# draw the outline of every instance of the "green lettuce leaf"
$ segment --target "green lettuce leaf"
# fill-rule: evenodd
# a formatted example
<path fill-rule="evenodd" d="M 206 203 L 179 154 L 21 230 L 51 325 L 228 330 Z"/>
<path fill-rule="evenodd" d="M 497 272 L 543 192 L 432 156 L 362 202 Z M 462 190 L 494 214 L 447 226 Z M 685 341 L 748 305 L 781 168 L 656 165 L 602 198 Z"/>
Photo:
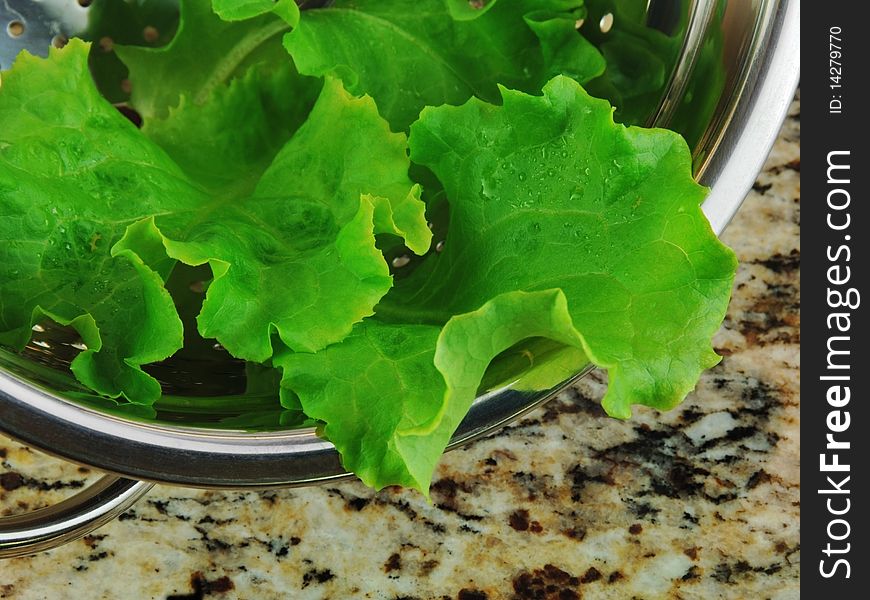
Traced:
<path fill-rule="evenodd" d="M 694 387 L 701 372 L 718 362 L 710 341 L 725 314 L 736 264 L 733 253 L 719 242 L 699 208 L 706 191 L 692 180 L 689 151 L 679 136 L 667 131 L 629 128 L 613 123 L 610 104 L 587 95 L 575 81 L 560 76 L 545 86 L 543 98 L 504 89 L 502 108 L 473 99 L 461 107 L 426 108 L 411 129 L 411 157 L 439 177 L 450 203 L 449 227 L 442 251 L 431 253 L 412 275 L 402 278 L 376 309 L 376 317 L 358 326 L 349 338 L 316 354 L 279 353 L 274 363 L 285 370 L 283 386 L 297 394 L 306 413 L 327 423 L 324 432 L 340 449 L 345 465 L 374 487 L 398 483 L 426 491 L 435 463 L 473 400 L 491 360 L 524 339 L 547 338 L 548 363 L 535 370 L 538 384 L 547 386 L 588 359 L 609 371 L 610 385 L 602 404 L 611 415 L 627 419 L 634 403 L 665 410 L 674 406 Z"/>
<path fill-rule="evenodd" d="M 186 181 L 184 175 L 160 149 L 144 140 L 138 130 L 101 97 L 88 74 L 87 46 L 75 39 L 63 50 L 53 49 L 46 61 L 22 52 L 11 70 L 3 73 L 0 91 L 0 289 L 0 343 L 22 348 L 31 337 L 31 327 L 44 316 L 77 329 L 87 347 L 71 365 L 78 379 L 98 393 L 114 397 L 123 395 L 141 402 L 153 402 L 160 394 L 159 384 L 139 367 L 169 357 L 182 343 L 182 327 L 170 297 L 162 285 L 168 271 L 165 263 L 149 268 L 138 255 L 123 251 L 113 258 L 109 250 L 129 224 L 151 213 L 195 206 L 201 194 Z"/>
<path fill-rule="evenodd" d="M 514 391 L 539 392 L 549 390 L 577 376 L 589 367 L 589 360 L 581 347 L 569 346 L 544 338 L 531 338 L 523 340 L 495 358 L 487 370 L 481 383 L 479 393 L 508 388 Z"/>
<path fill-rule="evenodd" d="M 227 21 L 236 21 L 248 19 L 269 13 L 273 13 L 285 20 L 289 25 L 295 25 L 299 18 L 299 8 L 294 0 L 212 0 L 214 12 Z"/>
<path fill-rule="evenodd" d="M 138 93 L 132 103 L 145 116 L 143 132 L 160 146 L 200 185 L 225 195 L 232 189 L 237 195 L 250 194 L 281 148 L 306 119 L 322 87 L 322 79 L 300 76 L 283 49 L 278 35 L 262 39 L 255 35 L 254 26 L 287 28 L 272 16 L 240 23 L 227 24 L 213 13 L 206 0 L 184 0 L 181 5 L 181 28 L 167 48 L 118 47 L 119 52 L 130 65 Z M 243 50 L 250 53 L 234 71 L 226 71 L 227 64 L 210 54 L 190 68 L 197 70 L 197 77 L 160 81 L 166 70 L 186 65 L 176 61 L 179 54 L 187 56 L 200 44 L 213 38 L 218 51 L 228 56 Z M 282 4 L 266 0 L 270 8 Z M 159 110 L 153 110 L 152 102 L 159 103 Z M 91 51 L 91 63 L 99 49 Z"/>
<path fill-rule="evenodd" d="M 414 488 L 427 495 L 432 473 L 451 436 L 471 406 L 490 360 L 523 339 L 542 336 L 579 349 L 583 343 L 571 322 L 564 295 L 558 289 L 533 293 L 513 292 L 496 297 L 476 311 L 452 318 L 445 326 L 389 324 L 368 320 L 357 326 L 348 338 L 315 354 L 279 352 L 273 361 L 285 371 L 282 386 L 296 394 L 306 415 L 326 423 L 323 432 L 339 449 L 344 466 L 376 490 L 391 484 Z"/>
<path fill-rule="evenodd" d="M 45 61 L 23 54 L 0 88 L 0 189 L 2 288 L 0 295 L 0 342 L 20 347 L 29 340 L 30 328 L 41 314 L 77 328 L 88 348 L 72 366 L 80 380 L 99 393 L 151 404 L 160 394 L 159 384 L 138 367 L 168 357 L 182 344 L 182 325 L 163 284 L 177 260 L 193 266 L 209 263 L 215 273 L 197 322 L 203 337 L 215 338 L 236 357 L 258 361 L 269 359 L 273 330 L 291 349 L 314 350 L 343 338 L 372 308 L 393 284 L 385 260 L 375 246 L 375 233 L 386 232 L 403 237 L 411 250 L 424 253 L 430 241 L 418 188 L 409 180 L 406 136 L 390 132 L 370 98 L 354 99 L 336 81 L 328 81 L 305 125 L 283 146 L 249 195 L 233 187 L 220 190 L 203 187 L 99 96 L 87 70 L 88 46 L 75 40 Z M 204 112 L 219 117 L 220 107 L 236 107 L 225 99 L 259 84 L 258 78 L 244 78 L 238 88 L 226 87 Z"/>
<path fill-rule="evenodd" d="M 496 295 L 519 289 L 530 291 L 558 286 L 566 294 L 574 323 L 583 336 L 587 355 L 596 364 L 609 369 L 610 386 L 602 404 L 611 415 L 626 418 L 635 402 L 664 410 L 677 405 L 694 386 L 701 371 L 719 362 L 709 343 L 725 313 L 736 263 L 733 253 L 717 240 L 699 206 L 707 191 L 692 180 L 689 150 L 680 136 L 664 130 L 647 130 L 614 124 L 609 103 L 589 97 L 576 82 L 559 76 L 547 85 L 541 98 L 505 90 L 503 109 L 473 100 L 460 108 L 427 109 L 411 130 L 411 159 L 431 169 L 444 185 L 451 207 L 449 233 L 442 253 L 433 254 L 416 274 L 404 279 L 378 309 L 383 317 L 429 322 L 474 309 Z"/>
<path fill-rule="evenodd" d="M 447 6 L 451 16 L 457 20 L 472 20 L 484 14 L 494 6 L 497 0 L 447 0 Z"/>
<path fill-rule="evenodd" d="M 517 0 L 494 2 L 474 18 L 455 19 L 456 12 L 469 16 L 452 0 L 432 0 L 424 7 L 413 7 L 401 0 L 336 0 L 325 8 L 302 11 L 299 23 L 285 38 L 285 44 L 302 73 L 309 75 L 332 74 L 341 78 L 351 93 L 372 95 L 383 115 L 396 130 L 404 130 L 416 119 L 422 107 L 464 103 L 472 95 L 493 102 L 499 102 L 497 84 L 537 93 L 543 84 L 554 75 L 566 73 L 582 82 L 599 75 L 604 68 L 602 57 L 576 30 L 576 23 L 584 14 L 581 0 Z"/>
<path fill-rule="evenodd" d="M 218 90 L 205 105 L 197 105 L 182 93 L 178 106 L 170 109 L 165 119 L 151 119 L 145 122 L 142 129 L 144 134 L 163 148 L 186 173 L 201 185 L 224 195 L 231 189 L 239 193 L 252 193 L 258 182 L 283 146 L 306 120 L 322 88 L 322 80 L 299 76 L 291 61 L 284 60 L 279 66 L 256 66 Z"/>
<path fill-rule="evenodd" d="M 183 93 L 194 105 L 204 105 L 215 91 L 235 78 L 244 74 L 254 65 L 280 66 L 286 62 L 286 53 L 281 50 L 281 36 L 290 29 L 288 23 L 277 14 L 262 14 L 254 18 L 236 22 L 224 21 L 212 11 L 211 0 L 180 0 L 180 20 L 177 34 L 167 46 L 159 48 L 136 46 L 116 46 L 115 51 L 128 68 L 132 87 L 130 104 L 140 113 L 144 120 L 166 117 L 170 108 L 177 106 Z"/>
<path fill-rule="evenodd" d="M 90 5 L 87 30 L 80 37 L 94 43 L 89 61 L 91 72 L 103 96 L 115 104 L 129 101 L 128 70 L 115 53 L 115 47 L 121 45 L 137 45 L 153 47 L 165 46 L 174 38 L 178 25 L 178 0 L 137 0 L 133 2 L 119 2 L 115 0 L 94 0 Z"/>
<path fill-rule="evenodd" d="M 257 183 L 250 197 L 239 196 L 233 187 L 212 191 L 213 199 L 191 211 L 172 211 L 135 224 L 115 248 L 151 256 L 148 248 L 158 247 L 157 258 L 166 256 L 190 265 L 210 264 L 214 275 L 197 322 L 202 336 L 216 339 L 235 357 L 262 362 L 272 355 L 272 333 L 276 331 L 283 343 L 296 350 L 315 351 L 348 335 L 353 324 L 372 313 L 375 304 L 393 285 L 387 264 L 375 244 L 375 233 L 389 233 L 402 237 L 411 251 L 425 253 L 431 240 L 417 186 L 409 180 L 406 136 L 390 132 L 370 98 L 351 98 L 336 80 L 329 80 L 302 128 L 282 148 Z M 221 101 L 235 96 L 236 90 L 231 86 L 223 99 L 216 99 L 212 107 L 216 112 L 226 107 L 230 114 L 214 121 L 223 124 L 236 118 L 235 103 Z"/>

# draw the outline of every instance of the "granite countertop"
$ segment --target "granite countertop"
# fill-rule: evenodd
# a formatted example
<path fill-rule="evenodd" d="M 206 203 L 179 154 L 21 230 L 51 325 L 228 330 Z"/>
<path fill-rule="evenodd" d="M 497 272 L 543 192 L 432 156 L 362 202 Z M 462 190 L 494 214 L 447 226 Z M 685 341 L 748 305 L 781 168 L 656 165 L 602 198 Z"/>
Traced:
<path fill-rule="evenodd" d="M 697 389 L 680 408 L 663 415 L 640 409 L 628 423 L 607 418 L 598 405 L 606 379 L 598 372 L 516 424 L 445 457 L 436 475 L 430 506 L 419 494 L 390 490 L 375 493 L 354 482 L 326 487 L 256 493 L 201 491 L 158 486 L 128 513 L 84 540 L 36 557 L 0 562 L 0 598 L 28 599 L 55 598 L 251 598 L 518 599 L 798 598 L 799 546 L 799 104 L 796 100 L 766 168 L 723 239 L 737 250 L 741 263 L 729 314 L 714 344 L 724 361 L 704 375 Z M 0 509 L 9 515 L 52 502 L 93 480 L 97 475 L 0 438 Z"/>

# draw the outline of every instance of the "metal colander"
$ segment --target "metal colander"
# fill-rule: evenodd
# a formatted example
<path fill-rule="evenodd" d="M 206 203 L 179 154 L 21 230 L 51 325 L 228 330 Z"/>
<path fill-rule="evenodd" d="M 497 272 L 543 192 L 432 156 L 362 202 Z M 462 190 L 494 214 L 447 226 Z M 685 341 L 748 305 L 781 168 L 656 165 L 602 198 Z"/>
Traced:
<path fill-rule="evenodd" d="M 250 488 L 309 485 L 348 477 L 333 446 L 309 428 L 285 429 L 278 422 L 257 432 L 239 424 L 240 414 L 227 414 L 199 397 L 237 393 L 243 386 L 244 370 L 216 348 L 214 360 L 194 365 L 168 361 L 158 375 L 168 389 L 190 400 L 185 411 L 166 411 L 151 421 L 86 400 L 66 368 L 77 349 L 78 340 L 65 329 L 44 325 L 21 355 L 0 349 L 0 429 L 23 442 L 69 460 L 111 473 L 86 491 L 58 505 L 20 517 L 0 519 L 0 557 L 36 552 L 80 537 L 129 508 L 155 482 L 201 487 Z M 697 179 L 713 189 L 703 207 L 716 233 L 723 230 L 749 190 L 777 134 L 798 80 L 799 3 L 795 0 L 642 0 L 644 24 L 681 37 L 664 90 L 658 90 L 646 118 L 648 124 L 674 129 L 685 135 L 692 149 Z M 0 0 L 0 68 L 7 68 L 21 48 L 39 54 L 88 29 L 89 0 Z M 452 440 L 451 449 L 488 433 L 545 402 L 586 371 L 582 371 L 556 388 L 533 393 L 516 391 L 510 386 L 479 396 Z M 591 0 L 583 32 L 595 43 L 605 45 L 619 15 L 607 11 L 605 2 Z M 710 64 L 721 70 L 714 90 L 708 80 Z"/>

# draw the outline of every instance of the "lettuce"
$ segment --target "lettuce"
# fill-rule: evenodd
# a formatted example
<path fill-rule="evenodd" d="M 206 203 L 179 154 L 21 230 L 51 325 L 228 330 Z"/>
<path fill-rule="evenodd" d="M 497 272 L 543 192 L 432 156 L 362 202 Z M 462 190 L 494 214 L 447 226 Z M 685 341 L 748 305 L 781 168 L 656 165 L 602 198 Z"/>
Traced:
<path fill-rule="evenodd" d="M 410 130 L 411 159 L 431 169 L 443 184 L 451 204 L 449 233 L 442 253 L 430 254 L 413 274 L 399 282 L 376 309 L 377 316 L 357 327 L 351 337 L 319 354 L 279 354 L 274 363 L 286 370 L 283 386 L 297 394 L 306 413 L 327 423 L 326 434 L 342 449 L 344 460 L 372 487 L 398 484 L 425 489 L 437 455 L 470 407 L 490 360 L 523 339 L 544 337 L 579 350 L 594 363 L 609 370 L 610 383 L 602 405 L 613 417 L 628 418 L 634 403 L 665 410 L 677 405 L 694 386 L 701 372 L 720 361 L 709 342 L 724 317 L 736 264 L 734 254 L 717 240 L 699 207 L 706 191 L 692 180 L 690 151 L 680 137 L 668 131 L 624 127 L 613 122 L 609 103 L 589 97 L 575 81 L 558 77 L 546 85 L 540 98 L 504 89 L 501 108 L 475 99 L 460 107 L 427 108 Z M 354 365 L 349 376 L 334 380 L 338 364 Z M 560 380 L 543 381 L 544 389 Z"/>
<path fill-rule="evenodd" d="M 197 105 L 204 104 L 215 91 L 234 78 L 245 73 L 252 66 L 260 64 L 280 66 L 287 60 L 281 49 L 281 37 L 289 28 L 288 23 L 277 14 L 263 14 L 240 22 L 226 22 L 215 15 L 209 2 L 201 0 L 181 0 L 178 33 L 167 46 L 158 48 L 138 46 L 119 46 L 114 49 L 128 69 L 132 88 L 131 103 L 144 118 L 165 117 L 169 109 L 177 105 L 181 94 Z"/>
<path fill-rule="evenodd" d="M 239 358 L 265 362 L 272 354 L 272 331 L 291 349 L 315 351 L 346 336 L 355 322 L 368 315 L 392 284 L 386 262 L 375 246 L 375 233 L 403 235 L 409 247 L 423 253 L 431 240 L 417 186 L 406 177 L 409 166 L 404 135 L 391 133 L 370 99 L 353 99 L 334 80 L 327 83 L 305 124 L 279 152 L 254 186 L 210 188 L 198 182 L 199 168 L 186 172 L 98 95 L 87 69 L 88 46 L 75 40 L 45 61 L 23 54 L 4 78 L 0 104 L 0 203 L 4 214 L 0 255 L 3 286 L 0 340 L 21 347 L 29 338 L 30 328 L 41 314 L 77 328 L 89 349 L 73 362 L 73 371 L 86 385 L 103 394 L 142 403 L 154 402 L 160 394 L 159 385 L 138 366 L 166 358 L 181 346 L 182 326 L 163 283 L 177 260 L 190 265 L 210 264 L 215 275 L 197 322 L 203 337 L 215 338 Z M 228 96 L 242 92 L 231 86 L 201 110 L 217 117 Z M 238 85 L 255 85 L 258 79 L 246 79 Z"/>
<path fill-rule="evenodd" d="M 404 0 L 336 0 L 324 8 L 302 12 L 298 25 L 285 37 L 285 45 L 303 74 L 319 76 L 331 74 L 342 79 L 352 93 L 369 94 L 375 99 L 383 115 L 397 131 L 406 129 L 416 118 L 423 107 L 462 103 L 474 96 L 493 102 L 499 100 L 498 83 L 520 90 L 537 91 L 552 76 L 567 73 L 583 82 L 600 74 L 604 68 L 602 56 L 581 36 L 577 35 L 575 25 L 585 14 L 581 0 L 514 0 L 489 3 L 485 9 L 469 16 L 459 0 L 432 0 L 411 10 Z M 452 18 L 458 11 L 467 17 L 460 20 Z"/>
<path fill-rule="evenodd" d="M 437 461 L 480 390 L 512 383 L 518 369 L 531 367 L 519 388 L 549 389 L 590 362 L 608 370 L 611 384 L 602 404 L 611 415 L 626 419 L 635 403 L 668 410 L 693 388 L 702 370 L 718 362 L 710 341 L 725 313 L 735 267 L 734 255 L 717 240 L 699 207 L 707 191 L 692 180 L 689 150 L 678 134 L 616 125 L 609 102 L 591 97 L 580 85 L 594 79 L 619 83 L 624 64 L 610 65 L 576 30 L 587 11 L 580 0 L 495 0 L 477 5 L 460 0 L 434 0 L 418 11 L 397 0 L 336 0 L 327 7 L 301 10 L 288 0 L 182 0 L 177 34 L 165 47 L 115 46 L 132 82 L 129 104 L 143 119 L 139 129 L 114 108 L 93 82 L 109 80 L 87 44 L 78 40 L 42 59 L 23 53 L 0 83 L 0 345 L 24 348 L 35 324 L 46 317 L 78 331 L 86 347 L 72 363 L 72 372 L 92 393 L 79 394 L 89 403 L 147 419 L 156 403 L 186 411 L 186 399 L 172 396 L 142 367 L 217 342 L 235 357 L 249 361 L 247 400 L 219 397 L 199 400 L 222 408 L 248 400 L 253 422 L 270 426 L 315 422 L 340 451 L 344 465 L 371 486 L 404 485 L 426 493 Z M 206 270 L 202 305 L 176 287 Z"/>

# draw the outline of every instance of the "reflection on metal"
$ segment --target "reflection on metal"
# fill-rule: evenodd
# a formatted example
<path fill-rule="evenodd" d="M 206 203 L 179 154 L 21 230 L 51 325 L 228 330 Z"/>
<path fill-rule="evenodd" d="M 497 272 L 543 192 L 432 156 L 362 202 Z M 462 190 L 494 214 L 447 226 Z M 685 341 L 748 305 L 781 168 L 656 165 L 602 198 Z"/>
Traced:
<path fill-rule="evenodd" d="M 0 0 L 0 70 L 9 69 L 20 50 L 26 50 L 33 54 L 41 56 L 47 55 L 50 45 L 57 45 L 68 38 L 84 32 L 88 23 L 89 2 L 80 2 L 76 0 Z"/>
<path fill-rule="evenodd" d="M 0 559 L 24 556 L 51 549 L 59 545 L 77 540 L 120 515 L 136 502 L 151 488 L 152 484 L 128 480 L 113 476 L 107 476 L 77 495 L 55 505 L 23 515 L 0 519 Z"/>
<path fill-rule="evenodd" d="M 717 35 L 709 28 L 716 25 L 716 9 L 721 0 L 696 0 L 690 3 L 688 22 L 678 57 L 670 77 L 665 94 L 657 111 L 649 117 L 648 125 L 668 128 L 677 110 L 686 100 L 685 96 L 687 88 L 693 75 L 703 48 L 705 38 Z M 697 116 L 703 118 L 702 114 Z"/>

